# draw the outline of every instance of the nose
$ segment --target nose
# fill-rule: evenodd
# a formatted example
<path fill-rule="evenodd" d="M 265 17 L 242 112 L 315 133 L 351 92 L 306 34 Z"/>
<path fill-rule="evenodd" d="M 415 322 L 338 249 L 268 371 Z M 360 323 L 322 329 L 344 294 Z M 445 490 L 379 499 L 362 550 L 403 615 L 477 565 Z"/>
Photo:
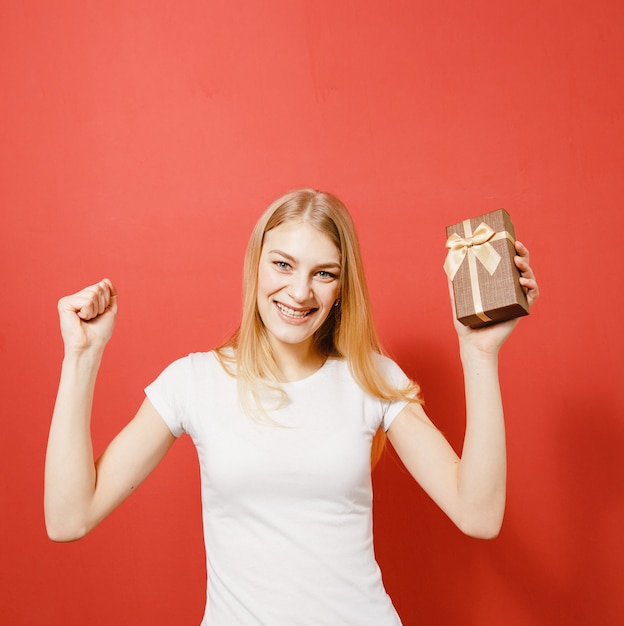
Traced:
<path fill-rule="evenodd" d="M 310 279 L 303 274 L 297 273 L 292 275 L 287 291 L 290 298 L 295 302 L 300 303 L 304 303 L 312 297 L 312 288 Z"/>

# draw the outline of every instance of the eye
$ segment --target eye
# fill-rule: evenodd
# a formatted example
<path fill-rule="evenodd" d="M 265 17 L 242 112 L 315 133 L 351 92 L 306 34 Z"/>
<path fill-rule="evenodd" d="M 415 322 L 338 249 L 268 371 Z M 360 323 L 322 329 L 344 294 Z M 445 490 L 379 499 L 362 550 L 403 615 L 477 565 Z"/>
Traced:
<path fill-rule="evenodd" d="M 284 271 L 288 271 L 291 267 L 290 264 L 286 262 L 281 260 L 278 260 L 273 262 L 277 269 Z"/>
<path fill-rule="evenodd" d="M 335 280 L 338 276 L 334 273 L 330 272 L 326 270 L 320 270 L 316 273 L 318 277 L 324 280 Z"/>

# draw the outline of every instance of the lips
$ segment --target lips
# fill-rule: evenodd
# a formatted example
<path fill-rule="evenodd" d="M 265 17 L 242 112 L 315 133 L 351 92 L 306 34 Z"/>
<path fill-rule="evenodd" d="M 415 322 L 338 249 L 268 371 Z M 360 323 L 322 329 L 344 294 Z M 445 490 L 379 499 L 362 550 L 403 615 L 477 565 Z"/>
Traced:
<path fill-rule="evenodd" d="M 303 319 L 307 317 L 312 313 L 318 309 L 314 308 L 310 308 L 301 310 L 291 308 L 279 302 L 275 302 L 278 309 L 284 316 L 297 320 Z"/>

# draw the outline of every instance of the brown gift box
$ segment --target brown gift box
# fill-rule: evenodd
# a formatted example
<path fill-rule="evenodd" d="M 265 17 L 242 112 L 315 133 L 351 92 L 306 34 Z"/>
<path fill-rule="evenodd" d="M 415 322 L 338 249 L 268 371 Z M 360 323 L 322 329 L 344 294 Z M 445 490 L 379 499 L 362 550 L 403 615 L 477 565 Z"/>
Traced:
<path fill-rule="evenodd" d="M 445 270 L 452 282 L 457 318 L 464 325 L 475 328 L 525 315 L 529 312 L 525 291 L 519 283 L 520 274 L 514 262 L 515 250 L 515 231 L 507 210 L 499 209 L 447 227 L 447 245 L 449 253 L 445 262 Z"/>

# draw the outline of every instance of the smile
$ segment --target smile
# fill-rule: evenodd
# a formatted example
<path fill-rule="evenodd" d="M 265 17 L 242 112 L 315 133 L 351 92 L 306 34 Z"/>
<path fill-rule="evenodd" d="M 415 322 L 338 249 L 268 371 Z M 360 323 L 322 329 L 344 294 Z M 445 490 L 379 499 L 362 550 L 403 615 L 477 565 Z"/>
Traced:
<path fill-rule="evenodd" d="M 296 310 L 286 306 L 279 302 L 275 302 L 278 309 L 281 313 L 291 318 L 296 319 L 302 319 L 306 317 L 316 310 L 313 308 L 302 311 Z"/>

